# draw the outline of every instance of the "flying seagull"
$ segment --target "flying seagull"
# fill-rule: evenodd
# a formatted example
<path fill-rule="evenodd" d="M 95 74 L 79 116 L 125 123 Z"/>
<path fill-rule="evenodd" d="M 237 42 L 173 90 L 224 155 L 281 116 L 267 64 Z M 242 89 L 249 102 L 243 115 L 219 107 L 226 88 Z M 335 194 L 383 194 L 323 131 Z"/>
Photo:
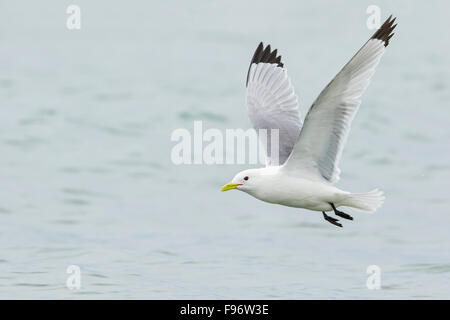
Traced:
<path fill-rule="evenodd" d="M 352 216 L 337 209 L 342 206 L 355 208 L 365 211 L 374 212 L 384 202 L 383 192 L 376 189 L 366 193 L 353 193 L 341 190 L 333 185 L 339 180 L 340 171 L 338 167 L 344 145 L 350 128 L 351 122 L 357 111 L 361 102 L 361 98 L 393 34 L 395 18 L 391 15 L 323 90 L 311 106 L 302 124 L 299 114 L 297 97 L 277 50 L 272 51 L 270 45 L 264 48 L 262 41 L 258 46 L 251 61 L 247 76 L 246 102 L 250 119 L 255 130 L 265 129 L 268 134 L 265 141 L 271 141 L 271 129 L 278 129 L 279 145 L 278 154 L 271 155 L 269 142 L 266 149 L 266 167 L 239 172 L 230 182 L 222 187 L 221 191 L 236 189 L 247 193 L 260 200 L 271 203 L 322 212 L 324 219 L 334 225 L 343 227 L 339 220 L 325 213 L 331 211 L 341 218 L 353 220 Z"/>

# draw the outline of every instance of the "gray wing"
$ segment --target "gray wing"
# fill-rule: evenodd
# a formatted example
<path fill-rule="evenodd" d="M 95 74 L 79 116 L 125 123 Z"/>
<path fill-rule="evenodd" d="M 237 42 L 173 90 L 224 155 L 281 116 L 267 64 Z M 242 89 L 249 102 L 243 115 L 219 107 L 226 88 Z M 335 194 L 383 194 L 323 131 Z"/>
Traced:
<path fill-rule="evenodd" d="M 320 94 L 308 112 L 297 143 L 290 157 L 283 168 L 291 174 L 307 175 L 311 178 L 325 180 L 331 183 L 338 181 L 340 172 L 338 166 L 351 124 L 361 102 L 361 97 L 368 85 L 377 65 L 387 46 L 395 28 L 394 21 L 391 16 L 386 21 L 325 88 Z"/>
<path fill-rule="evenodd" d="M 281 56 L 277 56 L 277 50 L 271 51 L 270 45 L 264 49 L 263 43 L 260 43 L 252 59 L 247 76 L 246 102 L 248 110 L 248 114 L 253 126 L 258 133 L 261 144 L 265 149 L 266 153 L 266 165 L 270 166 L 283 164 L 289 156 L 299 136 L 301 125 L 301 121 L 299 117 L 298 100 L 286 71 L 281 60 Z"/>

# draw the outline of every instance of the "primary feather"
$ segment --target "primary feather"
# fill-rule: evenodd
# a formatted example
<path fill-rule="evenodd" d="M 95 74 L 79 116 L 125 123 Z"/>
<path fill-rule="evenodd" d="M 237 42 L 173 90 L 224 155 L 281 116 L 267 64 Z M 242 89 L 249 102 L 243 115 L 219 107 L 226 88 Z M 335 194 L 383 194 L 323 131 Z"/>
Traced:
<path fill-rule="evenodd" d="M 366 89 L 378 63 L 393 33 L 395 19 L 389 18 L 381 27 L 354 56 L 325 88 L 312 105 L 306 116 L 299 138 L 284 169 L 302 175 L 314 176 L 332 183 L 338 182 L 340 171 L 338 167 L 342 152 L 350 129 L 351 123 L 361 103 L 361 97 Z"/>
<path fill-rule="evenodd" d="M 247 82 L 246 101 L 249 117 L 254 127 L 259 134 L 261 129 L 265 133 L 259 136 L 263 146 L 266 150 L 266 164 L 269 166 L 279 165 L 284 163 L 291 153 L 300 133 L 301 121 L 299 116 L 298 99 L 293 86 L 281 61 L 281 56 L 276 57 L 277 50 L 271 52 L 270 45 L 264 48 L 261 42 L 252 59 L 247 76 Z M 277 151 L 279 150 L 278 154 L 271 152 L 272 148 Z M 272 131 L 273 130 L 278 130 L 278 136 Z M 279 143 L 279 146 L 273 146 L 272 143 Z"/>

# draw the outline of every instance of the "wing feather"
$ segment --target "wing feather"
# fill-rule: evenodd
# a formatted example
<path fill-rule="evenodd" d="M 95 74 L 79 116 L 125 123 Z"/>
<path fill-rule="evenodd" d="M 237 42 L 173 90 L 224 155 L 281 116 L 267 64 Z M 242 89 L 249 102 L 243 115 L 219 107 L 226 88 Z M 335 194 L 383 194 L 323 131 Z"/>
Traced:
<path fill-rule="evenodd" d="M 395 17 L 390 16 L 386 21 L 325 88 L 320 94 L 308 112 L 297 143 L 283 169 L 289 171 L 293 174 L 298 173 L 333 183 L 339 180 L 340 169 L 338 167 L 344 145 L 346 141 L 352 121 L 361 103 L 361 96 L 366 89 L 378 63 L 393 34 Z"/>
<path fill-rule="evenodd" d="M 260 129 L 264 129 L 268 137 L 260 138 L 266 151 L 267 165 L 278 165 L 284 163 L 289 156 L 298 138 L 300 132 L 301 124 L 298 108 L 298 99 L 282 62 L 281 61 L 281 56 L 277 56 L 277 50 L 271 51 L 270 44 L 265 48 L 261 42 L 256 50 L 251 62 L 247 76 L 247 81 L 246 102 L 248 110 L 248 114 L 253 126 L 259 134 Z M 277 149 L 272 143 L 272 129 L 278 129 L 278 134 Z M 272 149 L 275 153 L 278 150 L 278 154 L 272 154 Z"/>

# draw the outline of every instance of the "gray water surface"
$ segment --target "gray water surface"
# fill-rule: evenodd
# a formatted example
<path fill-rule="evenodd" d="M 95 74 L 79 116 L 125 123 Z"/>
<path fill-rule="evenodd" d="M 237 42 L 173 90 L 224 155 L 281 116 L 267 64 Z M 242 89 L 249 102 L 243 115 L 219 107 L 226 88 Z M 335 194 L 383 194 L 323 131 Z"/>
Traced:
<path fill-rule="evenodd" d="M 118 4 L 107 1 L 76 1 L 81 9 L 81 30 L 66 29 L 68 1 L 16 1 L 0 4 L 0 298 L 79 299 L 241 298 L 336 299 L 450 298 L 450 199 L 449 105 L 450 97 L 450 46 L 448 14 L 450 7 L 447 2 L 391 1 L 316 1 L 312 3 L 279 0 L 275 7 L 272 1 L 136 1 Z M 202 120 L 206 128 L 249 128 L 245 107 L 245 77 L 251 55 L 261 39 L 279 49 L 297 91 L 303 114 L 324 86 L 374 32 L 366 27 L 366 7 L 372 4 L 380 5 L 383 19 L 391 13 L 398 15 L 398 28 L 363 99 L 342 158 L 340 188 L 360 193 L 378 187 L 386 193 L 385 205 L 373 215 L 349 211 L 356 218 L 339 229 L 324 221 L 321 214 L 263 203 L 240 192 L 219 193 L 220 187 L 249 165 L 173 165 L 170 159 L 172 130 L 179 128 L 192 129 L 194 120 Z M 381 267 L 381 290 L 368 290 L 366 268 L 372 264 Z M 66 286 L 68 265 L 78 265 L 81 270 L 81 290 L 69 290 Z"/>

